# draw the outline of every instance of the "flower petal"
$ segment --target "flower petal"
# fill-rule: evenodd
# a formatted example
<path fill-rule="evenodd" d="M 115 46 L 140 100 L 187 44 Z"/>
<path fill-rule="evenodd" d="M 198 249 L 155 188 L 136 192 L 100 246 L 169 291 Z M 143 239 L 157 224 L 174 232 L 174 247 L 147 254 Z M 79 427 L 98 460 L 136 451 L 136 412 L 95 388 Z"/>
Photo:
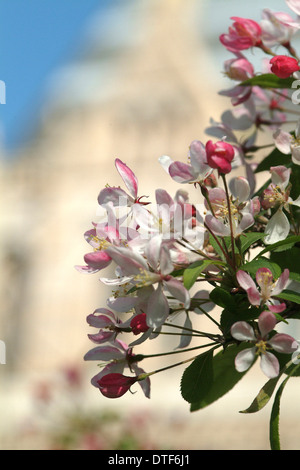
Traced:
<path fill-rule="evenodd" d="M 244 321 L 239 321 L 235 323 L 234 323 L 231 328 L 231 335 L 236 339 L 239 341 L 255 341 L 256 339 L 253 328 L 252 328 L 250 324 Z"/>
<path fill-rule="evenodd" d="M 277 322 L 275 315 L 271 312 L 267 311 L 263 311 L 260 315 L 258 319 L 258 323 L 260 332 L 263 338 L 269 333 L 273 330 Z"/>
<path fill-rule="evenodd" d="M 265 353 L 261 355 L 261 360 L 260 365 L 261 369 L 266 376 L 271 379 L 277 377 L 279 373 L 280 368 L 279 363 L 277 359 L 274 354 L 267 352 L 265 352 Z"/>
<path fill-rule="evenodd" d="M 164 294 L 162 288 L 161 284 L 158 284 L 157 289 L 153 292 L 149 298 L 147 310 L 147 323 L 150 328 L 158 328 L 163 324 L 169 313 L 169 305 L 167 299 Z"/>
<path fill-rule="evenodd" d="M 275 335 L 268 341 L 268 344 L 270 344 L 274 350 L 280 353 L 284 353 L 288 354 L 293 352 L 297 350 L 298 345 L 295 339 L 289 335 L 281 333 L 279 333 Z"/>
<path fill-rule="evenodd" d="M 266 236 L 263 241 L 267 244 L 272 244 L 282 240 L 286 239 L 289 233 L 290 229 L 290 224 L 286 216 L 283 212 L 281 207 L 271 218 L 267 224 L 265 230 Z"/>
<path fill-rule="evenodd" d="M 138 188 L 138 183 L 137 179 L 135 175 L 129 167 L 119 159 L 115 159 L 115 165 L 126 186 L 130 193 L 134 198 L 137 198 Z"/>
<path fill-rule="evenodd" d="M 255 347 L 251 347 L 253 348 L 246 349 L 238 353 L 235 359 L 235 367 L 238 372 L 245 372 L 250 367 L 254 360 L 255 359 L 256 349 Z"/>
<path fill-rule="evenodd" d="M 272 296 L 275 296 L 282 292 L 285 288 L 289 280 L 289 270 L 285 268 L 283 272 L 278 279 L 275 284 L 275 286 L 272 290 Z"/>

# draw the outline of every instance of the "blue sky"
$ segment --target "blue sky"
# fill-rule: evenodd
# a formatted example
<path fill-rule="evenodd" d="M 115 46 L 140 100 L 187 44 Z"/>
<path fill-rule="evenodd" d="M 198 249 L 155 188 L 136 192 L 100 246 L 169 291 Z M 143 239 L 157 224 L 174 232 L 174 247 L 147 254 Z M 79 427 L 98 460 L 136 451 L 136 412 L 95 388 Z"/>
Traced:
<path fill-rule="evenodd" d="M 1 139 L 0 146 L 11 152 L 22 142 L 26 135 L 24 123 L 31 122 L 34 114 L 37 110 L 43 91 L 43 85 L 47 76 L 66 61 L 71 59 L 80 44 L 81 35 L 86 22 L 92 14 L 110 4 L 116 3 L 116 0 L 0 0 L 0 33 L 1 55 L 0 80 L 5 81 L 6 97 L 6 104 L 0 104 L 0 113 Z"/>
<path fill-rule="evenodd" d="M 59 67 L 72 60 L 81 44 L 82 36 L 87 21 L 99 10 L 125 2 L 132 4 L 141 0 L 0 0 L 0 33 L 1 55 L 0 80 L 5 82 L 6 90 L 6 104 L 0 104 L 0 145 L 8 155 L 13 153 L 26 139 L 38 116 L 39 106 L 43 99 L 43 93 L 47 78 Z M 230 22 L 230 16 L 235 15 L 259 19 L 262 8 L 267 7 L 277 11 L 289 11 L 284 0 L 265 0 L 263 5 L 260 0 L 249 2 L 242 2 L 238 0 L 195 0 L 202 3 L 202 13 L 199 18 L 202 33 L 207 37 L 208 43 L 214 37 L 213 50 L 217 63 L 221 63 L 225 58 L 224 49 L 217 45 L 217 37 L 222 32 L 226 32 Z"/>

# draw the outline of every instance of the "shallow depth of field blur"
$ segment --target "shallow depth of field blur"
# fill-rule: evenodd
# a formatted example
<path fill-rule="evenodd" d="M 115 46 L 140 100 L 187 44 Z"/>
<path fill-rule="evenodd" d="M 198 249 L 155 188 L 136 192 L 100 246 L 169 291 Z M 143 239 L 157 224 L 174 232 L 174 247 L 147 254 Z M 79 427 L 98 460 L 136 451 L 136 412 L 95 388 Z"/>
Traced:
<path fill-rule="evenodd" d="M 106 184 L 122 185 L 113 162 L 117 157 L 129 165 L 139 180 L 140 193 L 153 197 L 156 188 L 166 188 L 173 196 L 178 188 L 159 166 L 158 159 L 163 154 L 184 162 L 191 140 L 196 139 L 206 141 L 205 129 L 212 118 L 216 120 L 230 105 L 229 99 L 218 95 L 218 91 L 232 85 L 222 73 L 223 62 L 232 56 L 219 44 L 218 36 L 227 30 L 233 15 L 259 20 L 262 7 L 268 7 L 275 11 L 288 11 L 284 0 L 241 2 L 237 0 L 63 0 L 59 1 L 12 0 L 0 3 L 2 62 L 0 80 L 5 81 L 6 103 L 0 105 L 1 140 L 0 144 L 1 214 L 0 229 L 1 285 L 0 339 L 6 343 L 6 364 L 0 364 L 0 449 L 268 449 L 268 433 L 269 407 L 254 415 L 244 415 L 238 412 L 250 404 L 265 380 L 257 366 L 226 396 L 206 409 L 192 414 L 180 394 L 180 382 L 183 366 L 152 377 L 151 400 L 146 399 L 138 387 L 118 400 L 105 399 L 89 382 L 98 371 L 97 363 L 83 362 L 83 356 L 93 346 L 88 339 L 86 316 L 104 305 L 109 292 L 101 285 L 98 274 L 90 276 L 77 273 L 73 265 L 81 264 L 88 248 L 83 236 L 96 215 L 98 193 Z M 295 383 L 291 380 L 282 399 L 281 428 L 282 449 L 299 449 L 299 402 Z M 177 346 L 176 340 L 160 339 L 141 346 L 140 352 L 164 352 Z M 160 360 L 154 360 L 141 365 L 148 371 L 169 364 Z M 198 197 L 192 188 L 191 197 Z"/>

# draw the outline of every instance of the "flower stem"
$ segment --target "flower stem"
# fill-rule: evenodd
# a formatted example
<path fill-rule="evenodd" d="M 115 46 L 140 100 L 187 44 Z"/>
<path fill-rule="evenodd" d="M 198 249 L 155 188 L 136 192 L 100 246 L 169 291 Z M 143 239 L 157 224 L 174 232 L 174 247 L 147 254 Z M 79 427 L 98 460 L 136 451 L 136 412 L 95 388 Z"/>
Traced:
<path fill-rule="evenodd" d="M 233 227 L 231 209 L 231 203 L 228 188 L 225 176 L 226 175 L 222 174 L 221 175 L 223 182 L 226 195 L 227 203 L 228 207 L 228 211 L 230 227 L 231 237 L 232 255 L 233 269 L 236 271 L 235 249 L 235 243 L 233 231 Z"/>

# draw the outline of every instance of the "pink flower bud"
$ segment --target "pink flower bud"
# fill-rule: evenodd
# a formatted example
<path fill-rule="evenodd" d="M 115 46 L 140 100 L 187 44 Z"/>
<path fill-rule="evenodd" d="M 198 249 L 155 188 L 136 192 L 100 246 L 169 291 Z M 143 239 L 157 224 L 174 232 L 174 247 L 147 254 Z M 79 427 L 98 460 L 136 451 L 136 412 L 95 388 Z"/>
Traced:
<path fill-rule="evenodd" d="M 217 169 L 219 173 L 226 174 L 231 171 L 231 163 L 234 157 L 234 148 L 229 144 L 223 141 L 218 141 L 214 145 L 212 141 L 208 141 L 206 144 L 207 164 L 212 168 Z"/>
<path fill-rule="evenodd" d="M 149 328 L 146 322 L 146 314 L 144 313 L 142 313 L 137 315 L 131 320 L 130 325 L 132 329 L 133 334 L 136 335 L 137 335 L 143 332 L 146 332 Z"/>
<path fill-rule="evenodd" d="M 108 398 L 118 398 L 124 395 L 137 380 L 137 377 L 128 377 L 123 375 L 119 373 L 109 373 L 100 378 L 97 382 L 101 393 Z"/>
<path fill-rule="evenodd" d="M 258 23 L 250 19 L 246 19 L 237 17 L 233 17 L 230 19 L 234 20 L 233 26 L 229 28 L 228 34 L 222 34 L 219 39 L 222 44 L 230 51 L 235 52 L 243 50 L 248 49 L 254 46 L 260 46 L 261 42 L 261 36 L 262 32 L 261 28 Z"/>
<path fill-rule="evenodd" d="M 293 73 L 300 70 L 300 68 L 298 64 L 298 61 L 294 58 L 282 55 L 280 55 L 273 57 L 270 61 L 271 66 L 271 70 L 274 74 L 280 78 L 286 78 L 290 77 Z"/>

